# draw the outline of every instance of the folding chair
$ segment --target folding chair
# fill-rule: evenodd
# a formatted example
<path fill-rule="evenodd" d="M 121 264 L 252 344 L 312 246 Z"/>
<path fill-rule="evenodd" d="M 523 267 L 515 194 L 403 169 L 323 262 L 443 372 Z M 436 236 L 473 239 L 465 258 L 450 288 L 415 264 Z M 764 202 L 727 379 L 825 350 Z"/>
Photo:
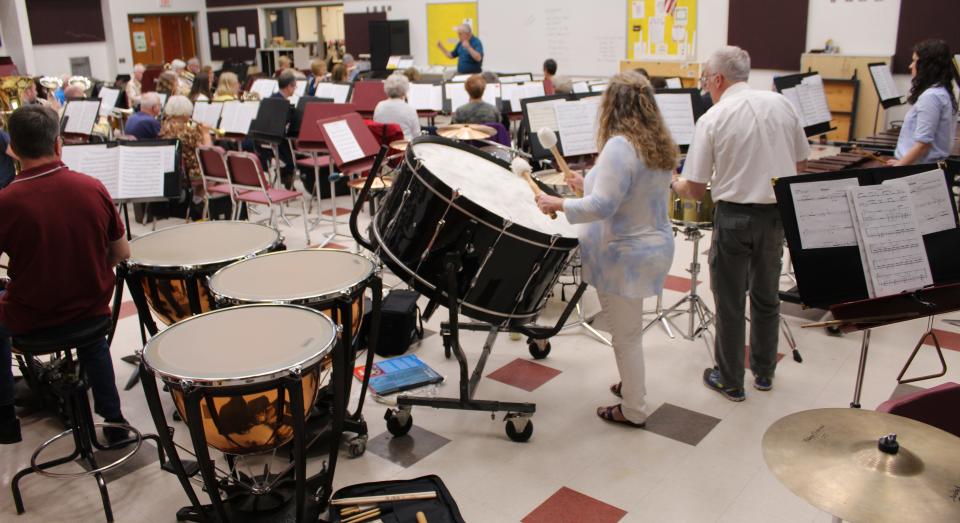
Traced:
<path fill-rule="evenodd" d="M 284 212 L 284 204 L 300 198 L 307 244 L 310 245 L 309 229 L 304 195 L 298 191 L 273 188 L 267 178 L 262 168 L 258 157 L 252 153 L 231 151 L 226 154 L 226 159 L 229 179 L 233 193 L 234 202 L 244 202 L 248 204 L 257 204 L 270 206 L 270 223 L 272 227 L 277 228 L 275 208 L 279 208 L 279 215 L 287 225 L 292 227 Z M 239 206 L 234 213 L 234 220 L 239 216 Z"/>
<path fill-rule="evenodd" d="M 225 156 L 225 150 L 218 146 L 200 146 L 196 150 L 202 181 L 204 204 L 203 218 L 210 219 L 210 210 L 209 201 L 212 195 L 216 197 L 228 196 L 231 201 L 231 209 L 235 208 L 236 204 L 230 182 Z"/>

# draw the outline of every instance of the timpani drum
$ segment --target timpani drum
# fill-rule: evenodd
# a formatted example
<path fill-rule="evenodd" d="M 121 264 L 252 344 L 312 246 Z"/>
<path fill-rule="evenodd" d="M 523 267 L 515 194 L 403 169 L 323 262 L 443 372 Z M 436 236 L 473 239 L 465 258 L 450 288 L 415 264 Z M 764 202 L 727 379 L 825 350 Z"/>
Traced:
<path fill-rule="evenodd" d="M 144 367 L 168 386 L 180 416 L 190 425 L 185 395 L 194 392 L 201 394 L 199 402 L 205 441 L 211 447 L 228 454 L 241 455 L 268 452 L 293 439 L 291 397 L 282 380 L 296 377 L 302 392 L 305 418 L 315 401 L 321 380 L 320 361 L 332 351 L 336 340 L 336 327 L 328 317 L 310 308 L 290 305 L 246 305 L 206 313 L 183 320 L 156 335 L 147 343 L 142 355 Z"/>
<path fill-rule="evenodd" d="M 271 253 L 239 261 L 217 271 L 209 280 L 209 290 L 219 308 L 245 304 L 264 303 L 281 303 L 307 306 L 325 313 L 337 323 L 342 323 L 337 317 L 335 301 L 340 298 L 350 298 L 353 306 L 351 331 L 354 339 L 359 331 L 363 314 L 363 291 L 369 281 L 376 273 L 376 266 L 372 261 L 361 255 L 335 249 L 305 249 Z"/>
<path fill-rule="evenodd" d="M 214 302 L 208 291 L 206 278 L 221 268 L 234 262 L 283 248 L 282 239 L 278 231 L 270 227 L 246 222 L 226 221 L 212 221 L 179 225 L 147 234 L 130 241 L 131 256 L 127 263 L 134 281 L 141 285 L 151 310 L 167 325 L 171 325 L 194 314 L 214 309 Z M 195 291 L 199 310 L 194 310 L 190 305 L 190 294 Z"/>
<path fill-rule="evenodd" d="M 669 218 L 673 224 L 683 226 L 691 226 L 705 229 L 712 228 L 713 225 L 714 203 L 711 196 L 711 189 L 708 187 L 703 197 L 699 200 L 686 199 L 682 198 L 672 190 L 670 189 L 668 206 Z"/>
<path fill-rule="evenodd" d="M 464 314 L 481 321 L 499 324 L 524 324 L 533 320 L 541 311 L 554 284 L 578 244 L 576 230 L 560 213 L 554 221 L 538 210 L 529 187 L 524 180 L 511 172 L 509 165 L 472 147 L 439 137 L 424 136 L 414 139 L 406 151 L 399 175 L 372 222 L 372 239 L 379 249 L 384 263 L 399 277 L 410 282 L 419 291 L 432 299 L 447 301 L 446 257 L 449 253 L 458 256 L 460 268 L 456 275 L 456 293 Z"/>
<path fill-rule="evenodd" d="M 553 169 L 548 169 L 533 173 L 531 176 L 538 181 L 545 185 L 552 190 L 558 195 L 562 197 L 575 197 L 576 195 L 570 186 L 566 182 L 564 173 Z"/>

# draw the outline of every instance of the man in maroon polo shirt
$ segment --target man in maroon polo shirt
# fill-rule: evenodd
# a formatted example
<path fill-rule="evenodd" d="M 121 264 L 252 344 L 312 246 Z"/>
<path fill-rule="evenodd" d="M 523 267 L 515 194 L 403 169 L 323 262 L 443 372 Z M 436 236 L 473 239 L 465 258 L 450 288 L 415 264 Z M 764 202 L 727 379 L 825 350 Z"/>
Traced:
<path fill-rule="evenodd" d="M 10 335 L 28 334 L 71 322 L 110 314 L 110 302 L 115 284 L 114 267 L 130 255 L 124 228 L 108 192 L 101 182 L 89 176 L 69 170 L 60 160 L 62 146 L 57 115 L 51 109 L 39 106 L 25 106 L 14 112 L 9 119 L 10 144 L 8 152 L 20 162 L 22 172 L 0 195 L 0 250 L 9 256 L 9 279 L 0 295 L 0 444 L 20 441 L 19 420 L 15 417 Z M 93 393 L 95 411 L 109 422 L 123 422 L 112 362 L 106 338 L 79 349 L 79 356 Z M 127 433 L 123 429 L 106 428 L 105 435 L 110 443 L 124 438 Z"/>

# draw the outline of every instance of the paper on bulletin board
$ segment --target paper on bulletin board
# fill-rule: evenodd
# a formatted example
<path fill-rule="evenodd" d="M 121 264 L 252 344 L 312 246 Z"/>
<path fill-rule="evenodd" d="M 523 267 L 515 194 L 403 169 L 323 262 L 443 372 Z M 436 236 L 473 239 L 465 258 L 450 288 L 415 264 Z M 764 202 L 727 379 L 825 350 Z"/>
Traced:
<path fill-rule="evenodd" d="M 447 50 L 452 51 L 458 41 L 457 34 L 454 28 L 459 25 L 465 23 L 470 23 L 474 35 L 479 37 L 478 16 L 478 9 L 477 2 L 459 2 L 457 3 L 437 3 L 427 4 L 427 32 L 428 64 L 433 65 L 456 65 L 457 59 L 444 56 L 437 46 L 437 41 L 442 42 Z"/>
<path fill-rule="evenodd" d="M 229 39 L 230 47 L 237 47 L 237 37 L 236 33 L 229 33 Z"/>
<path fill-rule="evenodd" d="M 219 32 L 213 32 L 211 33 L 211 37 L 212 45 L 215 46 L 220 46 L 220 37 Z"/>
<path fill-rule="evenodd" d="M 683 60 L 693 58 L 696 52 L 696 14 L 697 0 L 633 0 L 627 3 L 628 33 L 627 49 L 628 59 L 634 60 L 649 57 Z M 666 9 L 673 6 L 672 12 Z"/>
<path fill-rule="evenodd" d="M 237 38 L 239 46 L 243 46 L 247 41 L 246 36 L 246 31 L 245 26 L 238 26 L 236 29 Z"/>
<path fill-rule="evenodd" d="M 220 32 L 220 38 L 221 46 L 225 48 L 230 47 L 229 42 L 229 36 L 228 38 L 229 33 L 228 29 L 220 29 L 219 34 Z"/>
<path fill-rule="evenodd" d="M 257 46 L 256 35 L 252 34 L 248 34 L 247 37 L 247 43 L 249 48 L 256 48 Z"/>
<path fill-rule="evenodd" d="M 147 44 L 145 32 L 141 31 L 137 31 L 133 33 L 134 48 L 135 52 L 147 52 Z"/>

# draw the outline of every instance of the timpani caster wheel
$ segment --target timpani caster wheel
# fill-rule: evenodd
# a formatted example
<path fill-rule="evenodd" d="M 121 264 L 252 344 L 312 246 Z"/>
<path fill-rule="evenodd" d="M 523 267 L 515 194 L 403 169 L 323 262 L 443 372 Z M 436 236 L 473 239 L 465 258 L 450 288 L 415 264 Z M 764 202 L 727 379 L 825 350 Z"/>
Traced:
<path fill-rule="evenodd" d="M 527 343 L 529 352 L 534 359 L 543 359 L 547 357 L 551 351 L 551 345 L 549 340 L 544 339 L 540 340 L 531 338 L 527 338 Z"/>
<path fill-rule="evenodd" d="M 367 436 L 358 436 L 349 440 L 348 445 L 348 453 L 349 457 L 354 458 L 360 457 L 365 453 L 367 445 Z"/>
<path fill-rule="evenodd" d="M 384 418 L 389 432 L 396 437 L 400 437 L 406 435 L 412 427 L 413 421 L 409 410 L 401 408 L 397 410 L 389 409 L 385 412 Z"/>
<path fill-rule="evenodd" d="M 525 442 L 529 440 L 532 435 L 534 427 L 532 422 L 528 417 L 516 417 L 508 418 L 506 422 L 506 433 L 509 439 L 515 442 Z"/>

